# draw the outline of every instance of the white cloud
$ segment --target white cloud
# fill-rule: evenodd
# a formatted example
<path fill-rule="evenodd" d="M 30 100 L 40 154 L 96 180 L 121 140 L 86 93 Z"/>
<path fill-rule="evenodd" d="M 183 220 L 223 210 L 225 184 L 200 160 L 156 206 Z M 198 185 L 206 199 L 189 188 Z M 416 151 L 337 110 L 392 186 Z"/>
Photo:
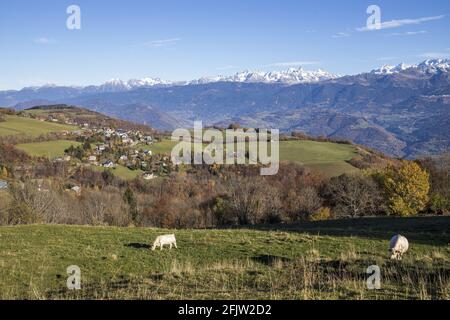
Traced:
<path fill-rule="evenodd" d="M 423 18 L 411 19 L 392 20 L 390 21 L 382 22 L 379 29 L 372 29 L 367 27 L 367 26 L 359 28 L 355 29 L 361 32 L 379 30 L 387 29 L 396 28 L 408 25 L 416 25 L 421 24 L 427 22 L 439 20 L 443 19 L 446 15 L 438 15 L 440 16 L 421 17 Z"/>
<path fill-rule="evenodd" d="M 281 62 L 265 65 L 265 67 L 293 67 L 307 65 L 314 65 L 321 64 L 317 61 L 293 61 L 291 62 Z"/>
<path fill-rule="evenodd" d="M 180 38 L 170 38 L 168 39 L 163 39 L 150 41 L 143 44 L 145 46 L 156 48 L 164 47 L 167 46 L 175 44 L 181 40 Z"/>
<path fill-rule="evenodd" d="M 350 37 L 350 33 L 343 32 L 339 32 L 331 37 L 335 38 L 339 38 Z"/>
<path fill-rule="evenodd" d="M 40 44 L 44 45 L 56 43 L 56 40 L 49 38 L 43 37 L 39 37 L 41 38 L 36 38 L 32 41 L 36 44 Z"/>
<path fill-rule="evenodd" d="M 398 33 L 393 33 L 390 35 L 395 36 L 410 36 L 414 35 L 427 34 L 428 32 L 424 30 L 420 31 L 413 31 Z"/>

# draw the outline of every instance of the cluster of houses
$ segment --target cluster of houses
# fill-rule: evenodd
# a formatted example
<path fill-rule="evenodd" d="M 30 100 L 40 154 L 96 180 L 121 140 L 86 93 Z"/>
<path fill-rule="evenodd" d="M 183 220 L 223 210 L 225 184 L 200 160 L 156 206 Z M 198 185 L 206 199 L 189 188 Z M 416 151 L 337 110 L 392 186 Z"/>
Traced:
<path fill-rule="evenodd" d="M 142 178 L 146 180 L 151 180 L 155 178 L 168 167 L 169 157 L 160 157 L 154 158 L 152 151 L 142 146 L 151 145 L 156 141 L 152 136 L 143 134 L 139 131 L 132 130 L 128 131 L 119 129 L 107 128 L 86 128 L 74 133 L 87 138 L 96 137 L 103 142 L 97 144 L 90 152 L 86 159 L 87 163 L 91 165 L 100 166 L 104 168 L 114 168 L 120 165 L 131 170 L 142 170 L 144 173 Z M 60 161 L 70 161 L 70 156 L 60 157 Z"/>
<path fill-rule="evenodd" d="M 98 144 L 93 151 L 93 153 L 87 157 L 87 162 L 93 165 L 101 166 L 107 168 L 114 168 L 118 164 L 131 168 L 136 168 L 143 169 L 147 166 L 147 162 L 152 156 L 152 151 L 148 150 L 136 149 L 131 148 L 126 148 L 126 150 L 118 155 L 111 153 L 111 145 L 103 144 Z"/>
<path fill-rule="evenodd" d="M 144 173 L 142 178 L 146 180 L 151 180 L 155 178 L 169 166 L 168 157 L 159 157 L 154 160 L 152 151 L 139 148 L 139 145 L 151 145 L 157 141 L 153 137 L 138 130 L 129 130 L 117 129 L 109 127 L 95 127 L 87 123 L 77 123 L 69 119 L 56 117 L 52 115 L 42 116 L 37 115 L 36 119 L 43 121 L 59 122 L 80 127 L 80 129 L 70 133 L 77 137 L 82 137 L 88 140 L 95 137 L 97 141 L 104 141 L 95 145 L 84 160 L 90 165 L 100 166 L 104 168 L 114 168 L 119 165 L 127 168 L 131 170 L 142 170 Z M 69 162 L 73 158 L 68 154 L 54 159 L 55 162 Z M 79 190 L 71 190 L 77 193 Z"/>

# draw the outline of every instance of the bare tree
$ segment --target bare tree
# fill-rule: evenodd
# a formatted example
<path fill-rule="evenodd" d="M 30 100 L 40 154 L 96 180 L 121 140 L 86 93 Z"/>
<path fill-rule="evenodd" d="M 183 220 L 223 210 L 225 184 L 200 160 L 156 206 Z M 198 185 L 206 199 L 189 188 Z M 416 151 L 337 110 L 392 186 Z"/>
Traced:
<path fill-rule="evenodd" d="M 327 198 L 331 205 L 335 206 L 338 215 L 354 217 L 369 215 L 376 213 L 382 205 L 382 197 L 377 185 L 371 178 L 356 174 L 354 175 L 344 175 L 331 179 L 324 189 L 324 196 Z"/>

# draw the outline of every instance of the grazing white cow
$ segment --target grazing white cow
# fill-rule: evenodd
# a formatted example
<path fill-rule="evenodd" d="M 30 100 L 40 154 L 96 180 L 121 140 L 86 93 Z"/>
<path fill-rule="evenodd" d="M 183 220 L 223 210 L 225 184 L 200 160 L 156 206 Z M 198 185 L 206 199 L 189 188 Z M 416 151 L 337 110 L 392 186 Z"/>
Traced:
<path fill-rule="evenodd" d="M 390 241 L 390 245 L 389 250 L 390 254 L 390 258 L 394 260 L 402 260 L 402 256 L 406 253 L 409 248 L 409 243 L 406 237 L 405 237 L 401 235 L 395 235 Z"/>
<path fill-rule="evenodd" d="M 152 246 L 152 251 L 154 251 L 159 245 L 160 249 L 161 250 L 162 250 L 164 245 L 170 245 L 170 249 L 172 249 L 173 244 L 177 249 L 176 239 L 174 234 L 170 234 L 172 235 L 166 235 L 158 236 L 154 242 Z"/>

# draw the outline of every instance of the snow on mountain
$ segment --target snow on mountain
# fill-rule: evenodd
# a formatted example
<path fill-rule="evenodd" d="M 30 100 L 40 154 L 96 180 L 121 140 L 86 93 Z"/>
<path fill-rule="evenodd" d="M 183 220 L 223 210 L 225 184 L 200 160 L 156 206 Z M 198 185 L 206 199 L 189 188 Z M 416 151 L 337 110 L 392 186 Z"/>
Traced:
<path fill-rule="evenodd" d="M 242 71 L 230 76 L 226 76 L 204 77 L 196 80 L 172 82 L 155 78 L 132 79 L 127 81 L 123 81 L 119 79 L 112 79 L 99 86 L 75 87 L 69 87 L 91 93 L 102 92 L 122 92 L 142 88 L 159 87 L 206 84 L 220 82 L 247 83 L 276 83 L 289 85 L 305 83 L 313 83 L 340 78 L 340 76 L 321 70 L 311 71 L 305 70 L 301 68 L 292 68 L 281 71 L 263 72 L 265 71 Z M 409 65 L 402 63 L 396 66 L 386 65 L 369 73 L 379 75 L 391 75 L 410 71 L 414 71 L 427 74 L 434 74 L 438 72 L 450 72 L 450 60 L 446 59 L 431 59 L 416 65 Z M 58 87 L 55 85 L 47 85 L 40 87 L 30 87 L 26 89 L 36 90 L 48 87 Z"/>
<path fill-rule="evenodd" d="M 399 73 L 412 67 L 414 67 L 413 66 L 402 63 L 396 66 L 388 65 L 384 65 L 380 68 L 372 71 L 371 73 L 381 75 L 390 75 L 392 74 Z"/>
<path fill-rule="evenodd" d="M 118 92 L 127 91 L 139 88 L 147 87 L 162 86 L 166 86 L 174 83 L 168 81 L 162 80 L 158 78 L 151 78 L 147 77 L 142 79 L 131 79 L 126 82 L 119 79 L 112 79 L 99 86 L 91 86 L 90 89 L 94 89 L 95 91 L 102 92 Z"/>
<path fill-rule="evenodd" d="M 126 91 L 130 89 L 128 85 L 126 83 L 119 79 L 112 79 L 97 87 L 98 91 L 103 92 L 113 92 Z"/>
<path fill-rule="evenodd" d="M 99 91 L 126 91 L 146 87 L 180 85 L 191 85 L 212 83 L 221 82 L 254 83 L 272 83 L 293 84 L 315 82 L 338 78 L 338 76 L 319 69 L 316 71 L 307 71 L 300 68 L 292 68 L 282 71 L 267 72 L 259 71 L 242 71 L 230 76 L 225 76 L 205 77 L 191 81 L 181 82 L 174 82 L 162 80 L 158 78 L 153 78 L 133 79 L 126 82 L 119 79 L 112 79 L 103 84 L 98 87 Z"/>
<path fill-rule="evenodd" d="M 424 72 L 431 73 L 435 73 L 440 71 L 443 72 L 450 72 L 450 60 L 448 59 L 430 59 L 425 61 L 418 65 L 417 64 L 417 68 Z"/>
<path fill-rule="evenodd" d="M 259 71 L 245 71 L 239 72 L 231 76 L 220 76 L 208 78 L 203 78 L 189 82 L 188 84 L 201 84 L 219 82 L 257 83 L 275 83 L 292 84 L 316 82 L 338 78 L 339 76 L 332 74 L 322 70 L 312 71 L 307 71 L 300 68 L 292 68 L 282 71 L 267 72 Z"/>
<path fill-rule="evenodd" d="M 416 65 L 409 65 L 402 63 L 396 66 L 387 65 L 383 65 L 381 68 L 371 71 L 372 74 L 383 75 L 390 75 L 400 73 L 406 70 L 413 70 L 425 73 L 433 74 L 439 72 L 450 72 L 450 60 L 446 59 L 430 59 Z"/>
<path fill-rule="evenodd" d="M 154 78 L 146 77 L 148 78 L 138 79 L 132 79 L 127 82 L 127 84 L 130 88 L 149 87 L 161 85 L 169 85 L 174 84 L 170 81 L 166 81 L 159 78 Z"/>

